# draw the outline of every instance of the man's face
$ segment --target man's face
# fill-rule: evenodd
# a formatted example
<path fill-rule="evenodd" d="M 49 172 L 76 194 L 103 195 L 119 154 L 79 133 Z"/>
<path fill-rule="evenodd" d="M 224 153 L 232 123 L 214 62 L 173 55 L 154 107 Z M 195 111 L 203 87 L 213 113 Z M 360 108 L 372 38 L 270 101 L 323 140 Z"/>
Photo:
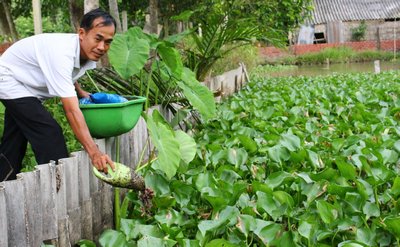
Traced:
<path fill-rule="evenodd" d="M 97 61 L 107 52 L 110 47 L 113 37 L 115 33 L 115 29 L 114 25 L 110 25 L 106 26 L 99 24 L 104 20 L 100 17 L 93 21 L 93 28 L 88 31 L 86 31 L 82 28 L 79 29 L 80 49 L 80 58 L 84 60 L 88 60 Z"/>

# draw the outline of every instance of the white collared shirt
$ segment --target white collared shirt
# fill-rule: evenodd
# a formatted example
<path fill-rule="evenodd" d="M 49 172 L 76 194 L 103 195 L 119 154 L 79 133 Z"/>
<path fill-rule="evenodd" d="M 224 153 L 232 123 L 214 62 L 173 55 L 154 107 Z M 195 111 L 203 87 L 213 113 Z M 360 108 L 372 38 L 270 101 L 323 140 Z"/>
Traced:
<path fill-rule="evenodd" d="M 31 96 L 43 99 L 54 97 L 71 97 L 76 96 L 74 82 L 85 73 L 85 70 L 96 68 L 96 62 L 92 61 L 88 61 L 83 65 L 80 64 L 80 51 L 79 38 L 77 34 L 57 33 L 48 33 L 33 36 L 20 40 L 7 49 L 0 58 L 0 99 L 12 99 Z"/>

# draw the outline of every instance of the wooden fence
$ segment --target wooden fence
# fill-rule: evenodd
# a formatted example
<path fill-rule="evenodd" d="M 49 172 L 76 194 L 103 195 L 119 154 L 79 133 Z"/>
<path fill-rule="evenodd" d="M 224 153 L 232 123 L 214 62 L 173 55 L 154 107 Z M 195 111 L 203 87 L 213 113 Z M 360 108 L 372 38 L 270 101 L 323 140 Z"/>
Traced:
<path fill-rule="evenodd" d="M 211 90 L 214 91 L 215 97 L 216 95 L 215 99 L 218 103 L 223 98 L 233 94 L 242 88 L 249 80 L 249 79 L 245 65 L 242 63 L 240 63 L 238 68 L 235 69 L 218 76 L 206 79 L 203 83 L 205 85 Z"/>
<path fill-rule="evenodd" d="M 70 157 L 60 160 L 58 166 L 53 163 L 38 165 L 36 171 L 17 174 L 18 179 L 0 183 L 0 247 L 38 247 L 43 243 L 51 244 L 55 246 L 74 246 L 80 239 L 98 240 L 100 235 L 104 230 L 113 228 L 113 205 L 114 201 L 113 188 L 95 177 L 92 171 L 92 166 L 85 151 L 73 152 Z M 117 137 L 95 140 L 100 149 L 108 154 L 115 160 L 118 144 L 120 162 L 134 168 L 148 139 L 148 134 L 145 122 L 141 117 L 134 129 L 127 133 Z M 237 70 L 231 71 L 207 84 L 212 90 L 221 91 L 222 96 L 230 95 L 245 83 L 245 69 L 242 64 Z M 167 119 L 171 119 L 171 114 L 159 108 L 157 108 Z M 143 156 L 148 157 L 149 149 Z"/>

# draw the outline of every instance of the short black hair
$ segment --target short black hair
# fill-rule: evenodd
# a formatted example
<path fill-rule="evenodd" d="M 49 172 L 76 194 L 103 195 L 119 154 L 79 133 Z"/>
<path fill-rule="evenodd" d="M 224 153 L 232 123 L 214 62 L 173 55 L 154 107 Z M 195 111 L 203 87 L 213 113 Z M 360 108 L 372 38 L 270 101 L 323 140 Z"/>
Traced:
<path fill-rule="evenodd" d="M 83 17 L 81 21 L 80 26 L 82 28 L 86 31 L 88 31 L 95 27 L 93 27 L 93 24 L 94 20 L 100 17 L 104 20 L 100 23 L 104 26 L 114 25 L 115 28 L 116 26 L 116 22 L 114 18 L 107 12 L 100 8 L 96 8 L 86 13 Z"/>

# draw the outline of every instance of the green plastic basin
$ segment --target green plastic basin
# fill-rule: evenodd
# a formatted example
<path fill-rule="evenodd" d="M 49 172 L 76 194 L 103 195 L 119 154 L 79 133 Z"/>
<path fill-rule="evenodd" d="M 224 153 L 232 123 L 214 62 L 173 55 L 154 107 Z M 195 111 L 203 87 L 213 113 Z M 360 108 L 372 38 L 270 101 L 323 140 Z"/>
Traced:
<path fill-rule="evenodd" d="M 143 110 L 143 105 L 146 100 L 146 97 L 136 96 L 131 97 L 126 97 L 129 101 L 121 103 L 97 104 L 81 104 L 80 107 L 92 137 L 97 138 L 106 138 L 120 135 L 129 131 L 134 128 Z"/>

